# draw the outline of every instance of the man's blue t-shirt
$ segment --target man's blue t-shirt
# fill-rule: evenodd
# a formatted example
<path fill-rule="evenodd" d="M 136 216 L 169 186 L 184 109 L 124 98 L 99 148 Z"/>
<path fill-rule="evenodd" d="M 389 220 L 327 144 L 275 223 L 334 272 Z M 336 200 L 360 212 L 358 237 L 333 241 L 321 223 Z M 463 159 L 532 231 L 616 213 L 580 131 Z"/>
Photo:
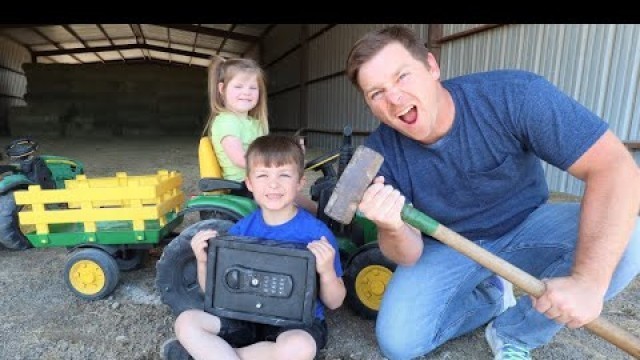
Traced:
<path fill-rule="evenodd" d="M 228 233 L 232 235 L 243 236 L 248 236 L 271 240 L 282 241 L 293 243 L 307 244 L 324 236 L 330 243 L 334 247 L 336 255 L 334 261 L 335 272 L 338 277 L 342 277 L 343 271 L 340 261 L 338 245 L 334 235 L 325 224 L 303 209 L 299 208 L 296 214 L 290 221 L 283 224 L 272 226 L 265 223 L 262 214 L 262 210 L 258 209 L 240 220 L 229 229 Z M 318 297 L 316 304 L 315 318 L 324 319 L 324 305 Z"/>
<path fill-rule="evenodd" d="M 605 133 L 607 125 L 602 119 L 562 92 L 542 77 L 525 71 L 502 70 L 468 75 L 443 81 L 442 85 L 450 92 L 455 104 L 455 118 L 450 132 L 433 144 L 425 145 L 404 136 L 385 124 L 381 124 L 365 141 L 366 146 L 379 152 L 385 160 L 378 174 L 385 176 L 385 182 L 397 189 L 418 209 L 469 239 L 494 239 L 503 235 L 521 223 L 533 211 L 548 200 L 548 190 L 540 158 L 563 170 L 567 169 Z"/>

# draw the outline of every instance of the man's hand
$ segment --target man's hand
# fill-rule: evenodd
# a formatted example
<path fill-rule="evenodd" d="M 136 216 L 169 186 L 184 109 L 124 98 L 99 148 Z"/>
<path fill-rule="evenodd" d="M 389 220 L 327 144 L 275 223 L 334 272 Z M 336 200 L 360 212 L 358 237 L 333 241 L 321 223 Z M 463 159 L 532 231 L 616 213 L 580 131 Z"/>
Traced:
<path fill-rule="evenodd" d="M 334 248 L 324 236 L 320 240 L 316 240 L 309 243 L 307 247 L 314 255 L 316 259 L 316 269 L 318 274 L 322 276 L 324 274 L 330 274 L 334 272 L 334 260 L 336 253 Z"/>
<path fill-rule="evenodd" d="M 202 230 L 194 235 L 191 241 L 191 247 L 195 255 L 197 262 L 201 262 L 206 263 L 207 259 L 207 254 L 208 240 L 211 238 L 217 237 L 218 233 L 216 230 Z"/>
<path fill-rule="evenodd" d="M 536 299 L 531 297 L 534 308 L 549 318 L 570 328 L 576 328 L 581 327 L 597 318 L 603 309 L 604 293 L 587 281 L 573 276 L 548 279 L 542 279 L 546 286 L 546 290 L 542 296 Z"/>
<path fill-rule="evenodd" d="M 362 212 L 365 217 L 374 222 L 379 229 L 394 231 L 400 229 L 404 224 L 400 214 L 405 202 L 405 198 L 400 192 L 389 185 L 384 185 L 384 177 L 378 176 L 365 192 L 358 208 Z"/>

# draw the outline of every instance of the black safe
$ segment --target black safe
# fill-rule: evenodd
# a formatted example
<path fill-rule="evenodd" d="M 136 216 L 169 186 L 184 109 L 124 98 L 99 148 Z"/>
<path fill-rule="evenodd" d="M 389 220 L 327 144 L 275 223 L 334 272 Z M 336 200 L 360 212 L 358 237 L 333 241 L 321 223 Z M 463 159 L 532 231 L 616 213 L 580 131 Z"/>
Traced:
<path fill-rule="evenodd" d="M 315 316 L 315 303 L 317 295 L 317 285 L 315 257 L 303 244 L 281 242 L 250 237 L 225 235 L 210 239 L 208 247 L 207 272 L 204 310 L 217 316 L 279 326 L 302 325 L 310 326 Z"/>

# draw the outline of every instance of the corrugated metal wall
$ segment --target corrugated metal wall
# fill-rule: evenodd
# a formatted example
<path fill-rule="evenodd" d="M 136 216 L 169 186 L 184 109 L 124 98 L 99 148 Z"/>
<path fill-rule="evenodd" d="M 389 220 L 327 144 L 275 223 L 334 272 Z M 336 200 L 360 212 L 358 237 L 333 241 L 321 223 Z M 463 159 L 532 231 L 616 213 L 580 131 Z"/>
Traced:
<path fill-rule="evenodd" d="M 16 106 L 25 106 L 24 96 L 26 92 L 27 81 L 22 66 L 23 63 L 31 61 L 30 55 L 26 49 L 9 40 L 4 37 L 0 36 L 0 132 L 1 135 L 9 135 L 8 118 L 9 108 Z"/>
<path fill-rule="evenodd" d="M 266 67 L 268 78 L 270 125 L 276 131 L 292 132 L 301 127 L 308 128 L 308 141 L 311 146 L 322 148 L 326 150 L 337 148 L 341 141 L 341 131 L 345 125 L 351 125 L 356 134 L 371 131 L 379 123 L 373 117 L 361 96 L 344 75 L 346 58 L 352 45 L 367 31 L 385 26 L 385 24 L 341 24 L 337 25 L 323 24 L 303 25 L 278 25 L 268 34 L 262 45 L 262 62 Z M 407 24 L 416 30 L 427 41 L 427 24 Z M 354 138 L 356 144 L 360 144 L 365 136 L 357 134 Z"/>
<path fill-rule="evenodd" d="M 639 83 L 640 63 L 640 24 L 514 24 L 496 28 L 451 41 L 442 44 L 440 64 L 443 79 L 472 72 L 509 68 L 525 69 L 541 74 L 571 96 L 605 119 L 613 132 L 624 140 L 640 140 L 640 87 Z M 583 192 L 583 182 L 545 163 L 545 169 L 550 189 L 579 195 Z M 474 28 L 474 25 L 443 25 L 443 37 Z"/>

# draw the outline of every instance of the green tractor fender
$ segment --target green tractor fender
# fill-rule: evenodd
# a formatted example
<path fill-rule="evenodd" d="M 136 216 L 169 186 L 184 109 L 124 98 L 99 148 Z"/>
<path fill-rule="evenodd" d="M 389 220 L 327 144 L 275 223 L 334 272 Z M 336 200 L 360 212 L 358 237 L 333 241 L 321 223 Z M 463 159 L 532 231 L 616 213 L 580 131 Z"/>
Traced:
<path fill-rule="evenodd" d="M 77 175 L 84 174 L 84 165 L 82 162 L 65 157 L 50 155 L 41 155 L 40 157 L 44 160 L 46 165 L 52 173 L 53 180 L 55 181 L 56 188 L 60 189 L 65 188 L 64 180 L 76 179 Z"/>
<path fill-rule="evenodd" d="M 193 197 L 187 201 L 183 210 L 178 215 L 183 215 L 190 212 L 196 211 L 200 212 L 202 220 L 211 218 L 215 218 L 223 220 L 232 220 L 236 221 L 244 217 L 257 209 L 257 205 L 253 199 L 241 196 L 226 194 L 201 194 Z"/>

